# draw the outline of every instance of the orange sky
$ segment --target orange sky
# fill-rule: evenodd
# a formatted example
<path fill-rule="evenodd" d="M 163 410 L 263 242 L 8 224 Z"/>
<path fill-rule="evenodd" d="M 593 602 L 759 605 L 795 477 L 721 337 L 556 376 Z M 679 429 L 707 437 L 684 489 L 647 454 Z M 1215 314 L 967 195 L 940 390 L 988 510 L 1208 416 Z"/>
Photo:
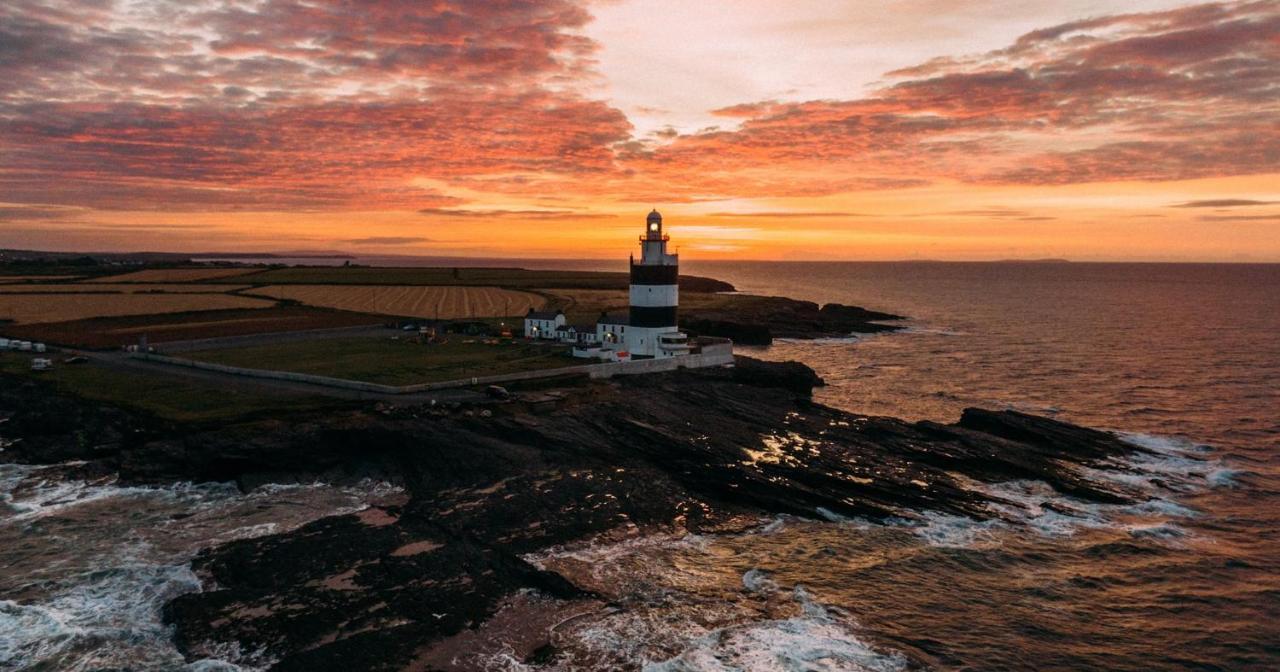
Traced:
<path fill-rule="evenodd" d="M 1045 2 L 829 1 L 521 0 L 353 3 L 337 0 L 151 2 L 8 0 L 0 12 L 0 247 L 72 250 L 340 250 L 354 253 L 521 257 L 617 257 L 628 253 L 645 212 L 657 206 L 685 257 L 780 259 L 1006 259 L 1280 261 L 1280 1 L 1196 5 L 1144 0 L 1118 16 L 1094 0 Z"/>

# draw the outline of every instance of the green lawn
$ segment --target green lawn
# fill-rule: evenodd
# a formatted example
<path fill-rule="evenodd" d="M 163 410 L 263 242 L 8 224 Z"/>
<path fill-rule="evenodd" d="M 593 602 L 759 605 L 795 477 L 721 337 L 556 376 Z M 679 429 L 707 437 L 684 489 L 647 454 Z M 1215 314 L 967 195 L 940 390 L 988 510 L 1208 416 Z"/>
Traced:
<path fill-rule="evenodd" d="M 0 372 L 33 379 L 52 386 L 60 391 L 85 398 L 143 411 L 166 419 L 187 422 L 226 421 L 282 412 L 323 409 L 349 406 L 351 402 L 321 396 L 252 391 L 240 386 L 225 386 L 192 379 L 176 374 L 124 372 L 103 368 L 91 362 L 73 365 L 63 364 L 61 354 L 46 355 L 55 360 L 55 370 L 37 373 L 30 371 L 31 353 L 0 352 Z"/>
<path fill-rule="evenodd" d="M 532 345 L 519 342 L 512 344 L 484 344 L 482 339 L 449 335 L 447 344 L 419 344 L 406 334 L 400 341 L 388 337 L 325 339 L 303 342 L 199 351 L 178 356 L 231 366 L 296 372 L 389 385 L 409 385 L 570 366 L 583 362 L 572 358 L 565 346 Z"/>

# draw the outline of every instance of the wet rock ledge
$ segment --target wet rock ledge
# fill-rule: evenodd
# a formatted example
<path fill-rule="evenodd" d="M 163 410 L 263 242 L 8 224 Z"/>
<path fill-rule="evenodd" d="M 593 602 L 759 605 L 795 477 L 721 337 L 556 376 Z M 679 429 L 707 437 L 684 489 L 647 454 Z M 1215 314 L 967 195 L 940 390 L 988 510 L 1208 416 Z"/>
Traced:
<path fill-rule="evenodd" d="M 740 359 L 734 368 L 629 377 L 559 391 L 551 408 L 539 398 L 475 407 L 364 407 L 340 413 L 198 430 L 149 424 L 130 415 L 63 400 L 56 412 L 83 422 L 72 437 L 40 419 L 50 408 L 17 406 L 11 397 L 1 433 L 30 432 L 4 455 L 29 461 L 86 460 L 78 469 L 119 472 L 125 480 L 236 478 L 243 484 L 378 476 L 404 484 L 404 497 L 356 514 L 327 518 L 282 535 L 239 541 L 203 551 L 193 563 L 206 588 L 175 599 L 163 610 L 181 648 L 192 660 L 237 648 L 248 660 L 269 663 L 278 671 L 448 669 L 450 648 L 465 647 L 512 596 L 535 594 L 590 610 L 604 607 L 598 598 L 557 574 L 538 569 L 521 557 L 556 545 L 595 538 L 616 539 L 656 532 L 716 532 L 758 524 L 764 515 L 911 517 L 930 510 L 984 519 L 1000 515 L 973 482 L 1037 478 L 1074 497 L 1101 502 L 1130 502 L 1139 496 L 1087 478 L 1083 466 L 1105 468 L 1114 458 L 1140 450 L 1106 433 L 1010 411 L 967 410 L 955 425 L 854 415 L 811 402 L 811 388 L 821 382 L 807 366 Z M 530 622 L 519 654 L 540 660 L 555 658 L 545 625 Z"/>

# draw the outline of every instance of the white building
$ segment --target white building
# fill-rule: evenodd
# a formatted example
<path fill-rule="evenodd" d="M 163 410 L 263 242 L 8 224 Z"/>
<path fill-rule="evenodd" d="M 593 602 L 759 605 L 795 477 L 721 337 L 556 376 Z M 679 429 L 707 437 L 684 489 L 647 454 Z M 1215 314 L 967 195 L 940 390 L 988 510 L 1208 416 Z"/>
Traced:
<path fill-rule="evenodd" d="M 558 340 L 564 343 L 582 346 L 593 346 L 598 343 L 597 334 L 595 325 L 577 325 L 565 324 L 556 328 L 557 341 Z"/>
<path fill-rule="evenodd" d="M 558 339 L 557 329 L 565 325 L 565 314 L 561 311 L 535 311 L 531 309 L 524 318 L 524 334 L 526 338 L 554 340 Z"/>

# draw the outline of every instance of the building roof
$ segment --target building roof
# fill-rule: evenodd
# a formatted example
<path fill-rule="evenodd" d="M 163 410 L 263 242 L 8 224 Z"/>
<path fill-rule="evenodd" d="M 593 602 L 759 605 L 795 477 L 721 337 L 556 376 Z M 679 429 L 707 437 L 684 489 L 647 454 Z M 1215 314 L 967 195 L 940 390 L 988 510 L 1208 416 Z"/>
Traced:
<path fill-rule="evenodd" d="M 598 319 L 596 324 L 618 325 L 625 326 L 629 326 L 629 314 L 625 313 L 602 313 Z"/>
<path fill-rule="evenodd" d="M 530 309 L 525 316 L 526 319 L 547 320 L 553 320 L 558 316 L 563 315 L 563 312 L 559 310 L 553 311 L 537 311 Z"/>

